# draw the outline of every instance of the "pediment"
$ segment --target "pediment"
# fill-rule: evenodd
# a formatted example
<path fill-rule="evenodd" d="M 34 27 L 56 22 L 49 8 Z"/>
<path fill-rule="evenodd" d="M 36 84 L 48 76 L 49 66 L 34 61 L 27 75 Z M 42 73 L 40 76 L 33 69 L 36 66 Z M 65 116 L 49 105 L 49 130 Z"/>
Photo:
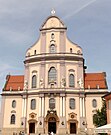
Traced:
<path fill-rule="evenodd" d="M 66 27 L 64 23 L 56 16 L 49 16 L 45 21 L 41 27 L 40 30 L 48 29 L 53 28 L 65 28 L 66 30 Z"/>
<path fill-rule="evenodd" d="M 32 119 L 36 119 L 37 114 L 33 112 L 29 114 L 29 118 Z"/>
<path fill-rule="evenodd" d="M 76 120 L 77 118 L 77 114 L 73 112 L 72 112 L 70 113 L 69 114 L 69 119 L 74 120 L 72 119 Z"/>

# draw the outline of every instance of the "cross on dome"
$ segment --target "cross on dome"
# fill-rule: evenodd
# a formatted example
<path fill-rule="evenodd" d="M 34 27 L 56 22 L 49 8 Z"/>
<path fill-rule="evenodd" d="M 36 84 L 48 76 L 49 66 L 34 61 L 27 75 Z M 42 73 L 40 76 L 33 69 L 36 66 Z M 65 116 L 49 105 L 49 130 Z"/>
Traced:
<path fill-rule="evenodd" d="M 55 11 L 52 7 L 51 14 L 52 15 L 56 14 L 55 13 Z"/>

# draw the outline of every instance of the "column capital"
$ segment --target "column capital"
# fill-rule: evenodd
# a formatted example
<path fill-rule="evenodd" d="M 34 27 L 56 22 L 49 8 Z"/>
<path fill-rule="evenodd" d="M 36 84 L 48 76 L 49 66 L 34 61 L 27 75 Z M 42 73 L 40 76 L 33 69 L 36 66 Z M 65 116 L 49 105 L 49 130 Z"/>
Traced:
<path fill-rule="evenodd" d="M 44 94 L 40 94 L 39 97 L 40 98 L 44 97 Z"/>
<path fill-rule="evenodd" d="M 65 95 L 66 94 L 62 93 L 61 92 L 60 97 L 65 97 Z"/>

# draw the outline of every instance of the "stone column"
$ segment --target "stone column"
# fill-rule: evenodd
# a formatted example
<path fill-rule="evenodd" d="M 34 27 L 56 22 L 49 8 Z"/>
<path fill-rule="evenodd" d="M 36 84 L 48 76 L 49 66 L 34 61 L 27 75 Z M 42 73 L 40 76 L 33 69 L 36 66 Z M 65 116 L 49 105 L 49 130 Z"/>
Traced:
<path fill-rule="evenodd" d="M 66 118 L 65 113 L 66 115 L 66 111 L 65 107 L 66 109 L 65 98 L 65 94 L 60 94 L 60 122 L 59 129 L 60 127 L 59 132 L 61 134 L 65 134 L 67 129 L 66 128 Z"/>
<path fill-rule="evenodd" d="M 44 127 L 45 129 L 44 124 L 44 94 L 40 94 L 39 97 L 39 111 L 38 124 L 38 129 L 37 133 L 39 134 L 39 133 L 43 134 L 44 132 Z"/>
<path fill-rule="evenodd" d="M 26 134 L 27 131 L 26 127 L 27 129 L 27 95 L 23 95 L 22 100 L 22 111 L 21 124 L 21 128 L 23 128 L 23 130 Z"/>
<path fill-rule="evenodd" d="M 80 96 L 80 127 L 81 129 L 85 129 L 86 127 L 86 123 L 87 125 L 86 121 L 85 110 L 86 112 L 85 107 L 85 98 L 84 93 L 81 93 Z"/>
<path fill-rule="evenodd" d="M 80 117 L 82 117 L 82 98 L 80 98 Z"/>
<path fill-rule="evenodd" d="M 63 117 L 65 117 L 66 112 L 64 111 L 66 111 L 65 107 L 66 109 L 65 102 L 65 95 L 63 98 Z"/>
<path fill-rule="evenodd" d="M 60 117 L 62 117 L 62 97 L 60 97 Z"/>
<path fill-rule="evenodd" d="M 42 100 L 41 96 L 40 98 L 39 96 L 39 117 L 43 116 L 42 115 L 41 111 L 42 113 L 41 109 L 42 111 L 42 104 L 41 106 Z"/>
<path fill-rule="evenodd" d="M 22 103 L 22 117 L 26 117 L 26 98 L 27 97 L 23 96 Z"/>
<path fill-rule="evenodd" d="M 44 108 L 45 110 L 44 106 L 45 108 L 44 103 L 44 95 L 42 98 L 42 117 L 44 117 Z"/>
<path fill-rule="evenodd" d="M 84 96 L 82 100 L 83 106 L 82 104 L 83 108 L 83 117 L 85 117 L 85 100 Z"/>
<path fill-rule="evenodd" d="M 24 132 L 27 133 L 27 110 L 28 98 L 28 94 L 27 96 L 28 90 L 28 82 L 29 81 L 25 80 L 24 85 L 24 92 L 25 92 L 23 96 L 22 97 L 22 112 L 21 123 L 21 127 L 24 128 Z"/>

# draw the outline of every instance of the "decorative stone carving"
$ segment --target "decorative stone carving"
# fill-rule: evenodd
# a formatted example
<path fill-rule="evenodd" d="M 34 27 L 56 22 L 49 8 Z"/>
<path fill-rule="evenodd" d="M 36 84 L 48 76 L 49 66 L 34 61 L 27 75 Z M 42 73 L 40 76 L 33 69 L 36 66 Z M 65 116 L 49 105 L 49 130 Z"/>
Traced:
<path fill-rule="evenodd" d="M 28 88 L 28 84 L 27 80 L 25 80 L 24 85 L 24 90 L 27 90 Z"/>
<path fill-rule="evenodd" d="M 77 120 L 77 113 L 76 115 L 73 111 L 72 113 L 69 113 L 69 120 Z"/>
<path fill-rule="evenodd" d="M 63 89 L 66 85 L 66 81 L 65 77 L 62 77 L 61 82 L 61 86 Z"/>
<path fill-rule="evenodd" d="M 84 84 L 83 83 L 83 79 L 81 77 L 78 82 L 80 88 L 83 88 Z"/>
<path fill-rule="evenodd" d="M 37 114 L 33 112 L 29 114 L 29 118 L 32 119 L 36 119 Z"/>
<path fill-rule="evenodd" d="M 40 80 L 40 88 L 43 88 L 44 86 L 44 81 L 42 77 Z"/>

